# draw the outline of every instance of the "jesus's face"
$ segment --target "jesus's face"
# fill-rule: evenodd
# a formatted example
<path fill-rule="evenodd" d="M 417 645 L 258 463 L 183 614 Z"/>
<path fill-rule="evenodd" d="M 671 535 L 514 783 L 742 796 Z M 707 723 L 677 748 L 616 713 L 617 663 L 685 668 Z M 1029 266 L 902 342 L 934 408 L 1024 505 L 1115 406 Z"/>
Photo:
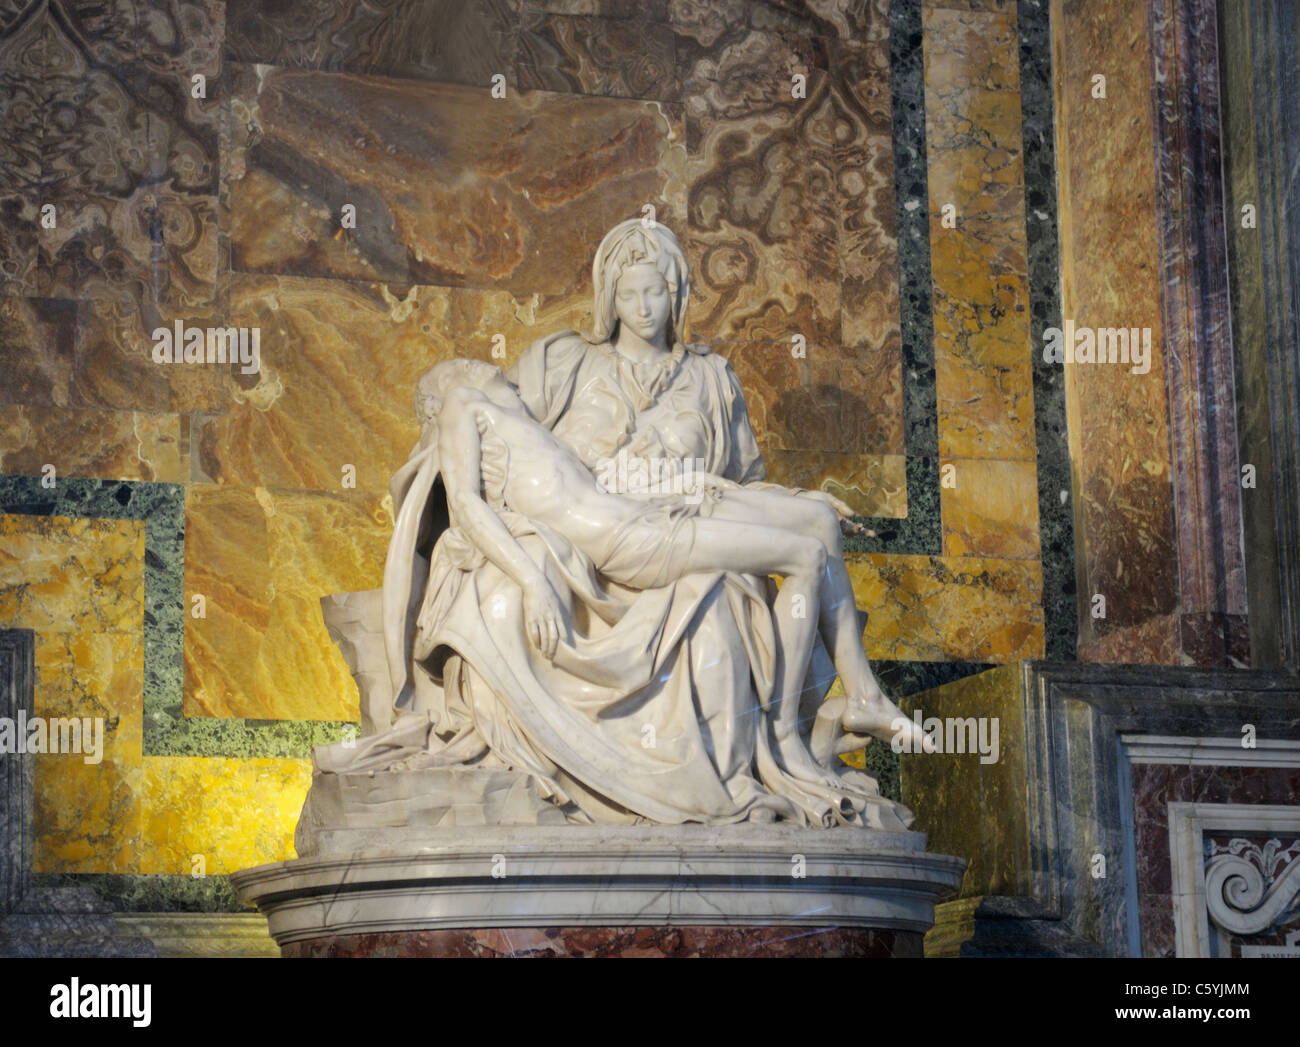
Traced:
<path fill-rule="evenodd" d="M 621 324 L 644 341 L 665 348 L 668 322 L 672 305 L 670 291 L 662 274 L 651 264 L 638 264 L 627 267 L 619 277 L 615 295 L 615 310 Z"/>

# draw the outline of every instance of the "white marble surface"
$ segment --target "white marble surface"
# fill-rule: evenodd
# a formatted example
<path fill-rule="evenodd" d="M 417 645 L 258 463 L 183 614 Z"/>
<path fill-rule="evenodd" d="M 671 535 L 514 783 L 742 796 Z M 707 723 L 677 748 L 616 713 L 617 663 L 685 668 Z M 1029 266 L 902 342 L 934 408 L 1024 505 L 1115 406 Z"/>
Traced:
<path fill-rule="evenodd" d="M 777 824 L 767 825 L 649 827 L 549 826 L 461 828 L 421 833 L 419 847 L 286 861 L 241 871 L 231 877 L 243 901 L 258 903 L 278 944 L 332 935 L 470 927 L 695 925 L 752 926 L 851 926 L 924 932 L 932 925 L 934 902 L 958 887 L 965 864 L 961 859 L 925 853 L 922 833 L 854 829 L 820 830 Z"/>
<path fill-rule="evenodd" d="M 315 768 L 324 774 L 469 766 L 530 776 L 537 794 L 573 824 L 771 823 L 906 830 L 912 812 L 881 794 L 874 779 L 841 763 L 837 754 L 918 731 L 881 691 L 868 662 L 840 537 L 849 508 L 828 493 L 769 485 L 737 377 L 724 358 L 684 339 L 691 271 L 679 242 L 663 225 L 633 219 L 611 229 L 595 252 L 591 331 L 559 331 L 536 339 L 507 374 L 485 360 L 453 359 L 436 364 L 415 385 L 421 438 L 390 483 L 396 514 L 381 593 L 327 601 L 326 619 L 358 682 L 367 734 L 357 745 L 318 748 Z M 838 674 L 846 695 L 834 705 L 822 701 Z"/>

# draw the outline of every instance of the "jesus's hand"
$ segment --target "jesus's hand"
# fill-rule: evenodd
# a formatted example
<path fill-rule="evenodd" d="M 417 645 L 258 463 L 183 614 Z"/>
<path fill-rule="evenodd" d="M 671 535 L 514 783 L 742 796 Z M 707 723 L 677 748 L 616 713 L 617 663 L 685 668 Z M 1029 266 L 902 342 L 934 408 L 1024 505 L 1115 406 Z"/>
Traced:
<path fill-rule="evenodd" d="M 523 595 L 523 611 L 526 635 L 532 644 L 549 660 L 553 660 L 560 636 L 565 633 L 562 607 L 549 581 L 545 577 L 541 577 L 532 584 L 525 587 Z"/>

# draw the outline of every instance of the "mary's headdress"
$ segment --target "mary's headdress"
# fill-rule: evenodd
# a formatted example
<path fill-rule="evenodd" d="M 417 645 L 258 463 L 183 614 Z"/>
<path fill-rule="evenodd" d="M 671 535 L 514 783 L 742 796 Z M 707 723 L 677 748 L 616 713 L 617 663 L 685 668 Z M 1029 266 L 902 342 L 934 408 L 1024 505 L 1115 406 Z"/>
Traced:
<path fill-rule="evenodd" d="M 689 267 L 681 247 L 673 233 L 666 226 L 648 219 L 635 218 L 619 223 L 605 236 L 597 250 L 593 264 L 594 297 L 590 340 L 598 344 L 610 340 L 617 330 L 618 320 L 615 308 L 615 293 L 619 277 L 627 267 L 642 264 L 652 264 L 665 279 L 673 302 L 669 335 L 669 347 L 679 344 L 697 353 L 707 353 L 707 348 L 689 345 L 685 339 L 685 321 L 690 289 Z"/>

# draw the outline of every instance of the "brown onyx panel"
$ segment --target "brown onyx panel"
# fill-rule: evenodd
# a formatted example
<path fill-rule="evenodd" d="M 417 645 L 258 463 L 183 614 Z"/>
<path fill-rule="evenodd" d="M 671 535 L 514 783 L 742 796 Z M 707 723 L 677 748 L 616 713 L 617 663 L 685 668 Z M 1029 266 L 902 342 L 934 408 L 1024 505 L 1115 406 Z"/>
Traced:
<path fill-rule="evenodd" d="M 0 405 L 0 474 L 42 476 L 45 465 L 53 465 L 58 476 L 182 483 L 186 473 L 178 416 L 129 411 L 81 410 L 60 407 Z"/>
<path fill-rule="evenodd" d="M 719 342 L 714 350 L 728 358 L 742 385 L 754 430 L 763 450 L 819 451 L 828 454 L 903 454 L 900 342 L 896 340 L 877 350 L 866 346 L 847 348 L 835 343 L 819 343 L 810 339 L 802 347 L 803 357 L 795 356 L 801 348 L 792 342 Z"/>
<path fill-rule="evenodd" d="M 875 43 L 843 45 L 836 50 L 830 76 L 837 117 L 834 133 L 836 189 L 840 211 L 839 248 L 841 275 L 841 337 L 846 346 L 882 346 L 900 341 L 898 252 L 889 47 L 887 40 Z"/>
<path fill-rule="evenodd" d="M 458 929 L 342 935 L 286 944 L 281 951 L 285 958 L 355 957 L 540 958 L 566 957 L 645 958 L 720 957 L 921 957 L 920 935 L 910 932 L 834 927 L 757 927 L 682 926 L 678 927 L 585 927 Z"/>
<path fill-rule="evenodd" d="M 226 7 L 226 47 L 228 57 L 236 61 L 312 69 L 339 70 L 483 86 L 489 85 L 494 74 L 511 75 L 516 19 L 507 0 L 329 0 L 304 4 L 269 4 L 261 0 L 228 0 Z"/>
<path fill-rule="evenodd" d="M 21 20 L 15 10 L 0 25 L 0 294 L 37 294 L 38 212 L 41 190 L 41 146 L 46 105 L 44 79 L 46 32 L 29 17 Z"/>
<path fill-rule="evenodd" d="M 1151 70 L 1149 61 L 1111 61 L 1114 53 L 1146 55 L 1150 52 L 1148 21 L 1143 4 L 1068 4 L 1054 29 L 1062 244 L 1062 312 L 1079 327 L 1151 327 L 1152 337 L 1150 372 L 1139 375 L 1118 364 L 1066 365 L 1066 383 L 1071 462 L 1075 475 L 1076 534 L 1083 563 L 1081 590 L 1081 653 L 1097 638 L 1177 611 L 1178 585 L 1164 363 L 1153 150 Z M 1177 625 L 1158 626 L 1158 650 L 1177 643 Z M 1088 609 L 1094 593 L 1107 596 L 1105 619 L 1093 619 Z M 1106 75 L 1106 99 L 1092 98 L 1094 73 Z M 1138 655 L 1142 643 L 1123 645 Z"/>
<path fill-rule="evenodd" d="M 639 18 L 654 21 L 663 21 L 667 18 L 670 6 L 676 6 L 676 0 L 512 0 L 512 6 L 523 14 L 534 13 L 569 15 L 592 15 L 610 18 Z"/>
<path fill-rule="evenodd" d="M 4 380 L 0 385 L 0 401 L 31 406 L 68 406 L 71 396 L 70 385 L 77 325 L 78 303 L 69 301 L 5 297 L 0 299 L 0 364 L 4 371 Z"/>
<path fill-rule="evenodd" d="M 747 27 L 788 36 L 820 37 L 830 41 L 837 40 L 876 41 L 887 38 L 889 27 L 888 10 L 889 0 L 668 0 L 668 19 L 678 34 L 700 48 L 711 48 L 720 40 Z M 551 0 L 545 0 L 545 6 L 551 7 Z M 595 0 L 603 6 L 608 0 Z M 571 0 L 579 4 L 585 0 Z"/>
<path fill-rule="evenodd" d="M 228 378 L 228 410 L 222 416 L 198 420 L 193 437 L 196 477 L 224 484 L 341 491 L 344 465 L 354 466 L 356 489 L 384 493 L 391 473 L 405 460 L 419 433 L 414 414 L 413 387 L 420 374 L 438 361 L 456 356 L 478 357 L 508 367 L 537 335 L 574 327 L 585 313 L 583 301 L 548 303 L 535 296 L 422 286 L 391 290 L 387 285 L 282 277 L 237 275 L 232 282 L 232 324 L 261 329 L 261 369 L 258 375 Z M 493 357 L 493 337 L 502 334 L 504 356 Z"/>
<path fill-rule="evenodd" d="M 138 287 L 119 287 L 92 300 L 79 303 L 71 391 L 73 405 L 166 412 L 220 412 L 230 402 L 225 390 L 224 372 L 231 365 L 155 362 L 153 332 L 162 326 L 173 333 L 178 320 L 188 327 L 225 327 L 228 323 L 225 312 L 208 305 L 187 308 L 156 303 L 147 296 L 140 300 Z"/>
<path fill-rule="evenodd" d="M 219 368 L 192 364 L 168 365 L 154 363 L 152 332 L 161 325 L 172 329 L 175 320 L 183 318 L 178 310 L 136 300 L 136 289 L 123 285 L 91 300 L 0 298 L 0 346 L 7 382 L 0 390 L 0 400 L 29 406 L 90 407 L 155 412 L 220 411 L 225 396 Z M 184 310 L 186 324 L 213 323 L 210 306 L 199 310 Z"/>
<path fill-rule="evenodd" d="M 216 208 L 222 6 L 219 0 L 197 0 L 147 8 L 79 3 L 51 3 L 43 12 L 45 121 L 42 138 L 42 200 L 57 206 L 57 226 L 41 230 L 39 287 L 45 295 L 86 298 L 127 282 L 150 290 L 155 297 L 182 305 L 211 302 L 215 287 L 217 255 Z M 200 98 L 193 76 L 207 78 Z"/>
<path fill-rule="evenodd" d="M 835 108 L 821 57 L 811 42 L 746 30 L 682 60 L 690 193 L 686 248 L 695 265 L 692 329 L 697 337 L 788 341 L 795 334 L 826 344 L 840 341 L 840 286 L 834 134 Z M 806 97 L 794 97 L 796 75 L 805 77 Z"/>
<path fill-rule="evenodd" d="M 362 76 L 236 66 L 232 101 L 231 218 L 233 268 L 240 270 L 491 288 L 557 294 L 588 288 L 592 251 L 608 228 L 651 204 L 660 219 L 672 225 L 684 207 L 684 157 L 680 116 L 659 103 L 586 98 L 537 92 L 495 99 L 484 89 Z M 356 207 L 356 228 L 342 227 L 343 205 Z"/>
<path fill-rule="evenodd" d="M 591 95 L 676 101 L 681 93 L 677 78 L 675 35 L 667 25 L 638 19 L 611 19 L 553 14 L 527 13 L 521 25 L 516 56 L 516 80 L 521 90 L 540 89 Z"/>
<path fill-rule="evenodd" d="M 852 455 L 813 451 L 765 450 L 766 481 L 789 487 L 825 491 L 843 500 L 859 515 L 871 517 L 904 518 L 907 514 L 905 459 L 903 455 Z"/>
<path fill-rule="evenodd" d="M 693 49 L 679 42 L 679 64 L 683 69 L 690 187 L 688 251 L 696 267 L 691 323 L 693 332 L 733 356 L 729 343 L 772 343 L 789 348 L 797 335 L 806 342 L 809 359 L 794 372 L 788 352 L 774 350 L 759 368 L 750 363 L 742 380 L 757 408 L 755 420 L 767 448 L 819 449 L 841 453 L 901 453 L 903 440 L 897 243 L 887 42 L 834 44 L 828 56 L 824 40 L 743 26 L 720 33 L 705 32 Z M 794 75 L 806 76 L 806 98 L 794 97 Z"/>

